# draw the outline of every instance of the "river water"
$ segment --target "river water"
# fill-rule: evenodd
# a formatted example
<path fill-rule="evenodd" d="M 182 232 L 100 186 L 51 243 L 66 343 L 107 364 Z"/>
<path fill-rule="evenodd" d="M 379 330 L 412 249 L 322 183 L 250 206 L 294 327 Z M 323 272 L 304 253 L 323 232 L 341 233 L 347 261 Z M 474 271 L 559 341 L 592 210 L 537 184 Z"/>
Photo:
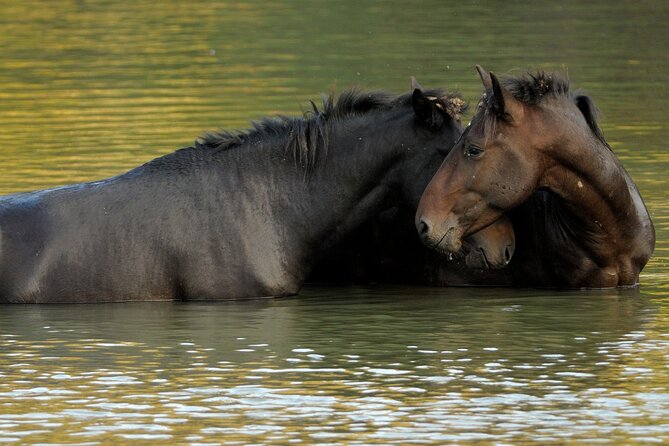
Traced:
<path fill-rule="evenodd" d="M 473 66 L 477 62 L 498 73 L 540 69 L 566 71 L 574 84 L 590 93 L 601 110 L 603 132 L 640 189 L 656 225 L 658 240 L 654 257 L 641 274 L 641 287 L 632 290 L 580 291 L 468 288 L 418 288 L 379 286 L 364 288 L 308 287 L 292 298 L 224 303 L 139 303 L 84 305 L 0 306 L 0 444 L 645 444 L 669 442 L 669 130 L 669 52 L 669 7 L 666 2 L 505 2 L 503 10 L 493 2 L 314 1 L 228 2 L 62 1 L 0 1 L 0 193 L 9 193 L 107 177 L 189 144 L 205 130 L 245 128 L 250 120 L 273 114 L 297 114 L 306 109 L 309 99 L 353 85 L 404 93 L 413 74 L 424 85 L 458 90 L 474 103 L 481 91 Z"/>

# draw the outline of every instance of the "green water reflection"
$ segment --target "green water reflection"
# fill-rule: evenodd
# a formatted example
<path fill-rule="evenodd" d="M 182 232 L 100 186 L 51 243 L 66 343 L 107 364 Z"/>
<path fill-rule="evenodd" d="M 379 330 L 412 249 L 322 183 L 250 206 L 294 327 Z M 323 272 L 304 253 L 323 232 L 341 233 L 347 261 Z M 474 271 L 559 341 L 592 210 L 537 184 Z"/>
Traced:
<path fill-rule="evenodd" d="M 472 67 L 477 62 L 498 73 L 540 69 L 567 71 L 574 84 L 590 93 L 601 110 L 603 131 L 642 192 L 656 225 L 658 240 L 655 256 L 643 272 L 640 290 L 581 293 L 524 290 L 375 288 L 369 289 L 309 288 L 296 298 L 224 304 L 142 304 L 79 306 L 0 307 L 0 443 L 216 443 L 395 444 L 504 443 L 565 444 L 669 442 L 669 336 L 669 204 L 667 104 L 669 79 L 669 5 L 664 1 L 535 3 L 426 1 L 416 5 L 398 1 L 273 1 L 221 2 L 75 1 L 53 2 L 0 0 L 0 194 L 107 177 L 188 144 L 206 129 L 247 127 L 249 120 L 278 113 L 297 114 L 319 95 L 353 85 L 406 92 L 412 74 L 426 86 L 448 86 L 476 102 L 481 88 Z"/>
<path fill-rule="evenodd" d="M 407 438 L 433 443 L 491 440 L 515 443 L 531 438 L 543 444 L 593 440 L 604 437 L 624 443 L 644 437 L 668 438 L 664 415 L 669 408 L 667 369 L 656 366 L 669 347 L 669 339 L 650 335 L 645 326 L 657 316 L 659 306 L 635 291 L 592 293 L 585 300 L 581 292 L 549 297 L 537 292 L 519 291 L 512 297 L 470 289 L 420 290 L 393 288 L 361 289 L 308 288 L 300 298 L 216 304 L 150 304 L 3 307 L 0 367 L 0 401 L 4 422 L 0 427 L 7 438 L 27 438 L 35 442 L 107 441 L 143 438 L 167 443 L 190 436 L 196 442 L 238 441 L 245 445 L 260 438 L 280 443 L 298 439 L 306 443 L 329 441 L 371 444 L 406 443 Z"/>

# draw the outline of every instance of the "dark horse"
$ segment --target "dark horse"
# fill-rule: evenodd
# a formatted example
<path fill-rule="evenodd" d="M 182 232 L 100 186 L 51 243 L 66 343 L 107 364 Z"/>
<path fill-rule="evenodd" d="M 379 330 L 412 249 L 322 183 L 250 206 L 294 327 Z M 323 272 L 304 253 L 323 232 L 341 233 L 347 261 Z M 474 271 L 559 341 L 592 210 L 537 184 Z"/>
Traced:
<path fill-rule="evenodd" d="M 247 132 L 207 134 L 192 146 L 151 161 L 124 174 L 100 181 L 7 196 L 0 200 L 0 302 L 84 302 L 191 299 L 226 299 L 295 294 L 323 252 L 372 216 L 401 202 L 415 208 L 426 184 L 462 130 L 457 118 L 464 103 L 458 95 L 418 89 L 396 98 L 383 93 L 347 91 L 336 100 L 326 98 L 322 111 L 316 108 L 304 117 L 264 119 Z"/>
<path fill-rule="evenodd" d="M 635 185 L 606 142 L 596 120 L 596 110 L 589 96 L 569 93 L 569 82 L 555 75 L 540 73 L 534 76 L 507 78 L 502 83 L 493 75 L 476 66 L 486 91 L 473 119 L 424 192 L 416 216 L 416 226 L 426 244 L 441 251 L 458 251 L 463 238 L 485 227 L 508 211 L 513 215 L 517 244 L 516 254 L 510 265 L 515 284 L 569 287 L 608 287 L 636 285 L 641 270 L 650 258 L 654 247 L 655 233 L 649 214 Z"/>
<path fill-rule="evenodd" d="M 505 269 L 514 254 L 515 246 L 515 237 L 512 223 L 504 217 L 493 224 L 467 238 L 460 253 L 444 255 L 423 245 L 415 229 L 414 220 L 416 209 L 408 206 L 397 206 L 380 213 L 345 238 L 325 254 L 307 280 L 309 282 L 332 284 L 363 284 L 378 283 L 429 286 L 507 286 L 513 284 Z"/>

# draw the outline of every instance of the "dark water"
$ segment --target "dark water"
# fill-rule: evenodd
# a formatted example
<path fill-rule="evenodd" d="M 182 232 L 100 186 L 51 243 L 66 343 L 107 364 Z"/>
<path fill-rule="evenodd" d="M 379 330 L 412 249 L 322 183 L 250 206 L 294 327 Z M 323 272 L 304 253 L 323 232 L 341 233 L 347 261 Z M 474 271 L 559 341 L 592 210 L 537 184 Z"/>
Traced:
<path fill-rule="evenodd" d="M 8 193 L 106 177 L 188 144 L 206 129 L 246 127 L 251 119 L 279 113 L 298 114 L 311 98 L 352 85 L 404 93 L 413 74 L 426 86 L 442 86 L 463 92 L 471 102 L 481 94 L 474 63 L 500 73 L 536 69 L 567 71 L 574 84 L 590 93 L 603 113 L 603 131 L 642 192 L 657 228 L 656 254 L 642 274 L 640 289 L 591 292 L 557 292 L 548 290 L 377 288 L 309 288 L 294 298 L 213 304 L 152 303 L 107 305 L 1 306 L 0 311 L 0 444 L 290 444 L 640 444 L 669 442 L 669 183 L 668 112 L 669 86 L 669 6 L 664 2 L 560 2 L 552 5 L 530 2 L 458 2 L 428 1 L 415 4 L 394 1 L 154 2 L 133 1 L 0 2 L 0 192 Z"/>

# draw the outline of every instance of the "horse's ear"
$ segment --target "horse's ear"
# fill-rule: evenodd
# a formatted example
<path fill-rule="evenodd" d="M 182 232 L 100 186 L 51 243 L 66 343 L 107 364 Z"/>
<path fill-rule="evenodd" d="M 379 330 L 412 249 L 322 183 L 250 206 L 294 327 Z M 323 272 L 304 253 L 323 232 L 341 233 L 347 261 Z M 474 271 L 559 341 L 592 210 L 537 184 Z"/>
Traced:
<path fill-rule="evenodd" d="M 416 115 L 418 119 L 432 128 L 439 128 L 444 122 L 444 116 L 439 110 L 438 106 L 441 106 L 443 110 L 443 105 L 435 100 L 438 98 L 426 97 L 423 93 L 421 89 L 415 88 L 413 92 L 411 102 Z"/>
<path fill-rule="evenodd" d="M 598 116 L 597 110 L 591 98 L 585 95 L 579 95 L 574 98 L 576 105 L 579 109 L 583 115 L 588 125 L 595 134 L 600 140 L 604 141 L 604 137 L 602 132 L 598 124 Z"/>
<path fill-rule="evenodd" d="M 411 89 L 414 90 L 418 89 L 419 90 L 424 90 L 423 88 L 418 82 L 414 76 L 411 76 Z"/>
<path fill-rule="evenodd" d="M 512 122 L 522 117 L 523 110 L 522 105 L 508 90 L 501 85 L 497 77 L 491 72 L 490 76 L 493 94 L 492 103 L 493 110 L 497 117 L 508 122 Z"/>
<path fill-rule="evenodd" d="M 486 90 L 488 90 L 492 88 L 492 84 L 490 75 L 484 70 L 482 66 L 477 64 L 475 67 L 477 71 Z"/>

